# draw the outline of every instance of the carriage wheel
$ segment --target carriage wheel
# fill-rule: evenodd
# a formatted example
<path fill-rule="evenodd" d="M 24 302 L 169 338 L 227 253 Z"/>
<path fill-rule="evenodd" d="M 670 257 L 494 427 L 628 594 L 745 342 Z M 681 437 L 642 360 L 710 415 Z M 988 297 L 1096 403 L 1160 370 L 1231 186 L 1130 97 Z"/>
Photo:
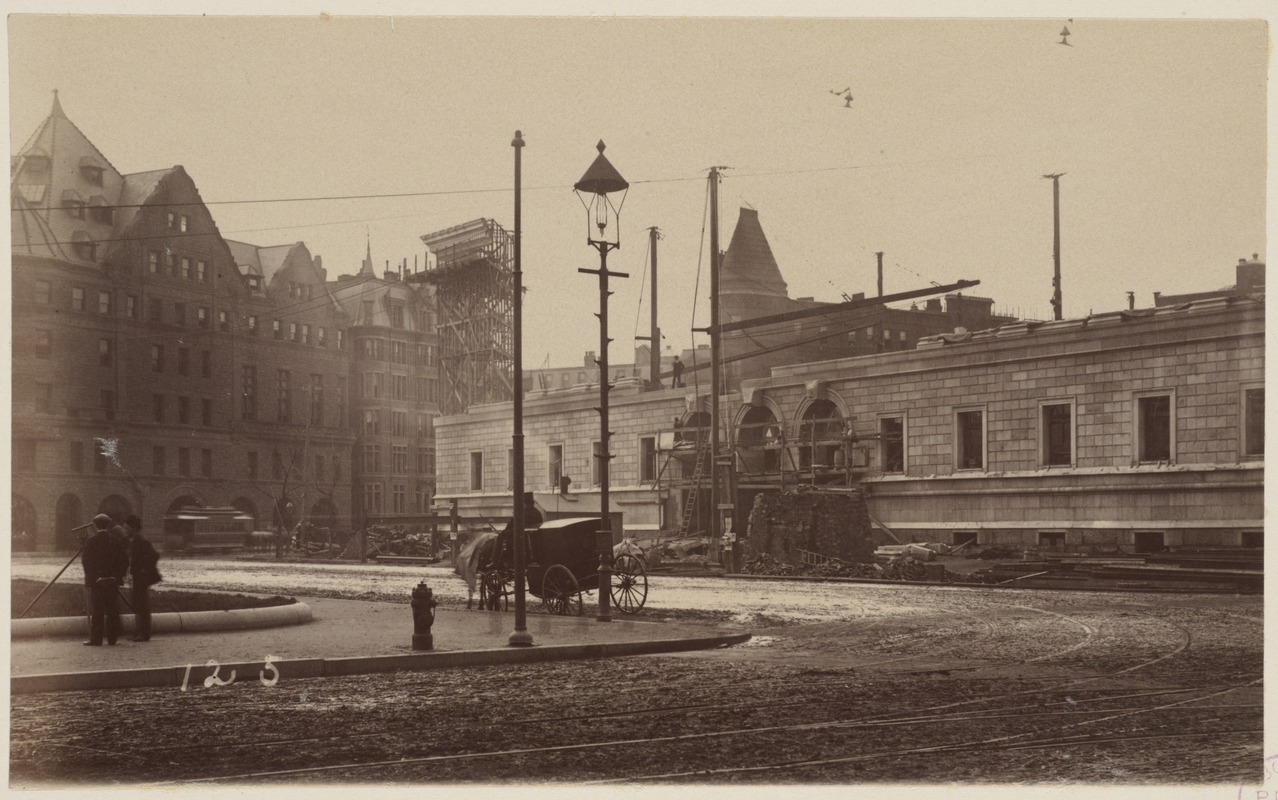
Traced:
<path fill-rule="evenodd" d="M 500 571 L 494 570 L 480 573 L 480 608 L 486 610 L 497 610 L 506 611 L 509 607 L 510 583 Z"/>
<path fill-rule="evenodd" d="M 564 615 L 582 615 L 581 591 L 577 581 L 570 571 L 564 565 L 556 564 L 548 568 L 543 576 L 541 589 L 543 604 L 550 613 Z"/>
<path fill-rule="evenodd" d="M 630 614 L 638 612 L 645 604 L 648 588 L 646 573 L 641 561 L 635 555 L 623 554 L 616 557 L 613 561 L 611 580 L 611 595 L 613 606 L 623 613 Z"/>

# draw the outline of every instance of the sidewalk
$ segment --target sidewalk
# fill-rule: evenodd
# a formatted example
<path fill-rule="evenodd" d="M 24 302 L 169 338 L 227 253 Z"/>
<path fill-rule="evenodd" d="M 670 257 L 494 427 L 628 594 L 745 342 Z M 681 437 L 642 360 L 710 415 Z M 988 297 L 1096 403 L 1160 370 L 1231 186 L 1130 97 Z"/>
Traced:
<path fill-rule="evenodd" d="M 533 647 L 512 647 L 507 644 L 514 625 L 514 612 L 465 611 L 450 607 L 438 609 L 432 632 L 434 650 L 412 650 L 413 616 L 408 604 L 298 597 L 312 609 L 312 623 L 265 629 L 202 632 L 159 636 L 146 643 L 135 643 L 122 636 L 117 646 L 84 647 L 80 637 L 11 640 L 11 690 L 14 694 L 63 690 L 149 686 L 199 686 L 214 670 L 206 664 L 212 659 L 221 665 L 219 677 L 226 678 L 234 668 L 238 680 L 273 677 L 264 667 L 268 655 L 281 680 L 386 671 L 630 655 L 716 647 L 745 641 L 749 635 L 704 625 L 646 621 L 614 613 L 614 622 L 598 623 L 589 612 L 579 618 L 529 613 L 527 623 Z"/>

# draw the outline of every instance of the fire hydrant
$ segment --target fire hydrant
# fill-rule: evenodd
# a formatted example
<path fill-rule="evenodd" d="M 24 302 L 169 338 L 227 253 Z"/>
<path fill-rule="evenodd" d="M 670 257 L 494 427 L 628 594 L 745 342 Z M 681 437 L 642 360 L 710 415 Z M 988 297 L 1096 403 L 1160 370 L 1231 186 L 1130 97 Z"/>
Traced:
<path fill-rule="evenodd" d="M 422 580 L 414 590 L 411 597 L 411 607 L 413 612 L 414 626 L 414 633 L 412 639 L 412 650 L 433 650 L 433 638 L 431 630 L 435 617 L 435 608 L 438 604 L 431 589 Z"/>

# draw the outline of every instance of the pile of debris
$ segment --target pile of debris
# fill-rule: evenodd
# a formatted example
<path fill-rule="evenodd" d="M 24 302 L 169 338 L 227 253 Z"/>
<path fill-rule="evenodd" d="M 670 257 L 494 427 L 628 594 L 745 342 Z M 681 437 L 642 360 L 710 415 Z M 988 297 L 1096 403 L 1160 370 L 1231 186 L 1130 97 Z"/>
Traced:
<path fill-rule="evenodd" d="M 781 561 L 768 554 L 764 554 L 742 566 L 743 574 L 832 578 L 848 578 L 965 583 L 993 583 L 991 576 L 981 575 L 964 575 L 953 573 L 939 564 L 928 564 L 909 555 L 901 554 L 882 558 L 871 564 L 845 562 L 835 558 L 826 560 L 819 564 L 795 565 Z"/>
<path fill-rule="evenodd" d="M 408 533 L 401 527 L 389 528 L 382 526 L 371 526 L 367 531 L 365 539 L 365 558 L 373 558 L 379 556 L 397 556 L 423 558 L 431 558 L 431 533 Z"/>

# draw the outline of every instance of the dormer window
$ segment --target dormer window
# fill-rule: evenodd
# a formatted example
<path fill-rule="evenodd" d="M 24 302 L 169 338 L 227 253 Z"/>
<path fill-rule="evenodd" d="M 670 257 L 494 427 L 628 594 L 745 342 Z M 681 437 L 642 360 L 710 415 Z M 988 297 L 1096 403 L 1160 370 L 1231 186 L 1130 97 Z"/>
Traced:
<path fill-rule="evenodd" d="M 91 184 L 97 186 L 103 186 L 103 176 L 104 168 L 90 157 L 86 156 L 80 160 L 80 170 L 84 179 Z"/>
<path fill-rule="evenodd" d="M 70 217 L 82 220 L 86 218 L 86 203 L 82 197 L 72 190 L 63 191 L 61 198 L 63 207 Z"/>
<path fill-rule="evenodd" d="M 72 244 L 78 258 L 88 261 L 92 261 L 96 259 L 96 244 L 86 232 L 82 231 L 76 231 L 72 237 Z"/>
<path fill-rule="evenodd" d="M 90 207 L 90 214 L 93 221 L 101 224 L 110 225 L 114 225 L 114 208 L 105 204 L 105 202 L 99 203 L 94 202 Z"/>

